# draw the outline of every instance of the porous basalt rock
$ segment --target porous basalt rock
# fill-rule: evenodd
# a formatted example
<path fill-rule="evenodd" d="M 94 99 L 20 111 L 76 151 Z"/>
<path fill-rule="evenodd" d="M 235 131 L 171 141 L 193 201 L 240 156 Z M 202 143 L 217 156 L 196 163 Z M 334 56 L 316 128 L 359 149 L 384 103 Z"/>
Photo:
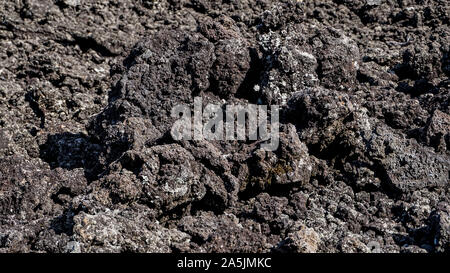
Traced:
<path fill-rule="evenodd" d="M 450 51 L 449 6 L 444 0 L 430 1 L 270 0 L 100 1 L 7 0 L 0 3 L 0 171 L 0 252 L 446 252 L 450 252 L 449 165 L 449 95 Z M 280 136 L 278 148 L 272 152 L 261 149 L 261 141 L 174 140 L 169 132 L 176 118 L 171 115 L 172 107 L 182 103 L 192 108 L 195 97 L 202 97 L 202 105 L 263 104 L 280 106 Z"/>

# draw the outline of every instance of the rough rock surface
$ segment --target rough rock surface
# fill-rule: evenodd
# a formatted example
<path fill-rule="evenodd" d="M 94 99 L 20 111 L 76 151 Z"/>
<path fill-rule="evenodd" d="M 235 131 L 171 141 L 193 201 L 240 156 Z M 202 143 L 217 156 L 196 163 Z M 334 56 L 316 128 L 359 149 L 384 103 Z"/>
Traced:
<path fill-rule="evenodd" d="M 248 0 L 236 1 L 176 0 L 140 1 L 4 0 L 0 7 L 0 252 L 382 252 L 450 252 L 450 86 L 450 6 L 444 0 L 357 0 Z M 176 141 L 170 136 L 172 107 L 180 103 L 191 104 L 200 95 L 205 104 L 257 103 L 281 106 L 280 146 L 275 152 L 265 152 L 255 141 Z"/>

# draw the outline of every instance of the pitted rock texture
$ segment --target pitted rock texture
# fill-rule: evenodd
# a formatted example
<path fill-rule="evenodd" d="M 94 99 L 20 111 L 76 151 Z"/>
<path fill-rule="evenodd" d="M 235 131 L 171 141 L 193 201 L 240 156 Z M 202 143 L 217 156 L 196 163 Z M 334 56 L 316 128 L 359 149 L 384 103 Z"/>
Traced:
<path fill-rule="evenodd" d="M 0 190 L 0 252 L 382 252 L 450 252 L 450 113 L 449 109 L 450 37 L 449 19 L 450 7 L 446 1 L 412 0 L 351 1 L 347 0 L 258 0 L 228 1 L 183 0 L 133 1 L 5 0 L 0 5 Z M 182 103 L 193 107 L 195 97 L 201 97 L 203 105 L 263 104 L 280 106 L 280 139 L 278 149 L 270 152 L 263 150 L 259 141 L 173 140 L 170 131 L 175 119 L 170 112 L 175 105 Z"/>

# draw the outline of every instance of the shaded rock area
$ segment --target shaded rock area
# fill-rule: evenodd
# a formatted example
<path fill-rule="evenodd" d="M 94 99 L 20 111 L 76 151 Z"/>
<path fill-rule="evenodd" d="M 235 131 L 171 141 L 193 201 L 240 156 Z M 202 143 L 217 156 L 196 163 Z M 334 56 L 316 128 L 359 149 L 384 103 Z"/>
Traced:
<path fill-rule="evenodd" d="M 0 252 L 382 252 L 450 252 L 450 87 L 450 51 L 449 4 L 442 0 L 382 0 L 378 1 L 330 0 L 244 0 L 240 1 L 172 0 L 130 1 L 4 0 L 0 7 Z M 262 150 L 259 141 L 238 141 L 174 140 L 169 133 L 174 120 L 170 110 L 177 104 L 193 105 L 194 97 L 203 97 L 203 104 L 256 104 L 281 105 L 279 149 L 269 152 Z"/>

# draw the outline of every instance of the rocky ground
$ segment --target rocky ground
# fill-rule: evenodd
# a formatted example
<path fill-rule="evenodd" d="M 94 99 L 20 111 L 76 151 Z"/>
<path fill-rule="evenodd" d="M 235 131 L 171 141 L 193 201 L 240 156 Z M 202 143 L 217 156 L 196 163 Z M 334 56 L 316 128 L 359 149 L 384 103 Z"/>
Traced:
<path fill-rule="evenodd" d="M 450 52 L 449 3 L 443 0 L 299 0 L 295 1 L 243 0 L 124 0 L 3 0 L 0 7 L 0 252 L 415 252 L 450 252 L 450 122 L 449 99 Z M 256 142 L 174 141 L 170 134 L 172 106 L 181 103 L 192 104 L 194 96 L 202 96 L 204 103 L 259 103 L 282 106 L 279 150 L 265 153 Z"/>

